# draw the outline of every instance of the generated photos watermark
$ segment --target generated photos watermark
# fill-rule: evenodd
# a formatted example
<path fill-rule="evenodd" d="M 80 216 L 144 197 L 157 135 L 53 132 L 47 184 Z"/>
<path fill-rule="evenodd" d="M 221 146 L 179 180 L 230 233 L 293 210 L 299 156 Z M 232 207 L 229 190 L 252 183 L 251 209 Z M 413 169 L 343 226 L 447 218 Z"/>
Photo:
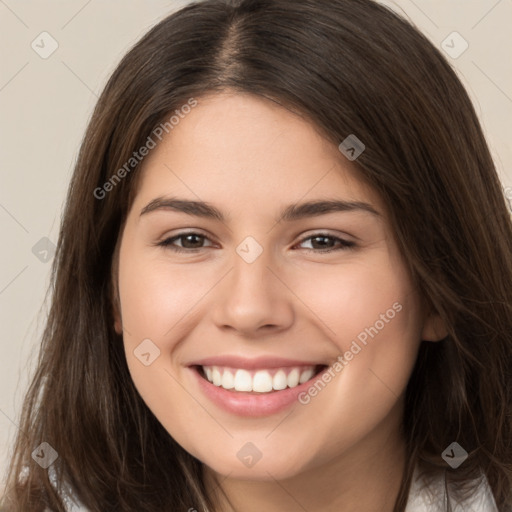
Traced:
<path fill-rule="evenodd" d="M 354 161 L 365 151 L 366 147 L 364 143 L 354 134 L 350 134 L 339 144 L 338 148 L 343 155 L 350 161 Z"/>
<path fill-rule="evenodd" d="M 160 142 L 165 134 L 170 133 L 179 123 L 198 103 L 196 99 L 190 98 L 186 104 L 182 105 L 180 109 L 176 109 L 167 121 L 158 125 L 147 138 L 145 144 L 138 149 L 138 151 L 134 151 L 131 157 L 100 187 L 94 189 L 93 194 L 96 199 L 101 200 L 105 198 L 108 192 L 112 191 L 116 185 L 117 185 L 148 155 L 150 151 L 156 147 L 157 143 L 156 138 Z"/>
<path fill-rule="evenodd" d="M 369 341 L 368 336 L 372 339 L 404 308 L 399 302 L 395 302 L 385 313 L 381 313 L 379 319 L 371 326 L 366 328 L 357 335 L 356 339 L 352 340 L 350 347 L 343 355 L 339 356 L 335 362 L 325 371 L 321 375 L 307 390 L 300 393 L 297 398 L 302 405 L 306 405 L 326 387 L 349 363 L 358 354 L 367 346 Z"/>
<path fill-rule="evenodd" d="M 468 457 L 468 452 L 458 443 L 454 441 L 444 450 L 441 456 L 446 463 L 454 469 L 457 469 Z"/>

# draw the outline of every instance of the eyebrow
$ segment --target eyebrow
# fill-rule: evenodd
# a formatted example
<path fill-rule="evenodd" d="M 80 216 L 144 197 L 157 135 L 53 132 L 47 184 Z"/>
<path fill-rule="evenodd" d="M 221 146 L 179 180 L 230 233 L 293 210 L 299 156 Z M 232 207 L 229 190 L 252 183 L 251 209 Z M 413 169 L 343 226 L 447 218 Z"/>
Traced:
<path fill-rule="evenodd" d="M 381 218 L 381 215 L 373 206 L 368 203 L 357 201 L 335 200 L 318 200 L 308 202 L 291 204 L 282 209 L 275 222 L 290 222 L 310 217 L 314 217 L 336 212 L 345 212 L 362 211 Z M 172 197 L 158 197 L 146 205 L 141 211 L 140 216 L 158 210 L 170 210 L 185 213 L 194 216 L 226 222 L 226 218 L 222 212 L 211 204 L 201 201 L 188 200 Z"/>

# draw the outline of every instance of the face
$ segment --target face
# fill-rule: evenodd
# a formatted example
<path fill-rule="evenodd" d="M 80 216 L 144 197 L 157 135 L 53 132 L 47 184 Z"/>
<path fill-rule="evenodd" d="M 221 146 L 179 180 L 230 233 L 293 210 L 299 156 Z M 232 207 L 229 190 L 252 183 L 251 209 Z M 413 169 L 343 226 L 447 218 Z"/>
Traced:
<path fill-rule="evenodd" d="M 127 363 L 136 388 L 157 419 L 181 446 L 217 473 L 248 479 L 287 478 L 371 446 L 376 448 L 398 432 L 404 391 L 414 364 L 421 339 L 434 339 L 432 320 L 425 320 L 418 297 L 395 244 L 385 210 L 378 196 L 359 179 L 354 165 L 309 122 L 272 102 L 252 95 L 223 93 L 202 98 L 145 158 L 139 187 L 121 235 L 118 270 L 119 301 L 115 328 L 123 334 Z"/>

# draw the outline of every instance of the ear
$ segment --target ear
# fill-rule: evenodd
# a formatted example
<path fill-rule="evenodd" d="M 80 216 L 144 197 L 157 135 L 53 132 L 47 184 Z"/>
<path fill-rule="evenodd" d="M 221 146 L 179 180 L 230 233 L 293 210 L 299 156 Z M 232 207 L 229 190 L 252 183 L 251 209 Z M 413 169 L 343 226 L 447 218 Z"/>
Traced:
<path fill-rule="evenodd" d="M 114 328 L 115 330 L 118 335 L 121 335 L 123 331 L 121 315 L 119 309 L 118 302 L 117 300 L 113 303 L 112 310 L 113 308 Z"/>
<path fill-rule="evenodd" d="M 424 323 L 421 335 L 421 339 L 425 341 L 436 342 L 440 341 L 447 337 L 448 331 L 445 324 L 440 317 L 438 313 L 432 311 L 427 317 Z"/>
<path fill-rule="evenodd" d="M 120 238 L 118 237 L 113 253 L 111 269 L 110 293 L 112 314 L 114 321 L 114 328 L 117 334 L 121 335 L 123 331 L 122 319 L 120 309 L 120 300 L 118 284 L 118 267 L 120 244 Z"/>

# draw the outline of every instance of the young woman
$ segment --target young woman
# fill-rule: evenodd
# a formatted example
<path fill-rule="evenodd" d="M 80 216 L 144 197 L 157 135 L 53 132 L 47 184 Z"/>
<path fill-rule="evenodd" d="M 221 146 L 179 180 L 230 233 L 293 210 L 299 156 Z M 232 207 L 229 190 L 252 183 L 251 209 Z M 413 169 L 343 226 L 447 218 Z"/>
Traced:
<path fill-rule="evenodd" d="M 470 99 L 448 63 L 421 33 L 388 9 L 370 0 L 208 0 L 187 6 L 158 24 L 126 55 L 107 84 L 88 127 L 70 187 L 55 260 L 52 305 L 42 343 L 38 369 L 25 402 L 7 486 L 6 511 L 165 511 L 405 511 L 442 510 L 509 511 L 512 505 L 511 369 L 512 365 L 512 223 L 503 192 Z"/>

